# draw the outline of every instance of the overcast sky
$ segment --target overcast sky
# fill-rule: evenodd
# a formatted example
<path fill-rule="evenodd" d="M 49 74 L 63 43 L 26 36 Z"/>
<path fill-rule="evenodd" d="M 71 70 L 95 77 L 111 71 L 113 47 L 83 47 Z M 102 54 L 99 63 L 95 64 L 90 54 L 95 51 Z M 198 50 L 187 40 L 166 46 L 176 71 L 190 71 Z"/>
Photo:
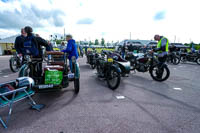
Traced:
<path fill-rule="evenodd" d="M 58 33 L 60 34 L 64 34 L 64 27 L 67 33 L 72 34 L 77 41 L 85 39 L 92 40 L 99 39 L 103 37 L 108 41 L 119 41 L 130 38 L 130 31 L 133 39 L 153 39 L 154 34 L 158 34 L 163 35 L 169 38 L 170 42 L 174 42 L 176 35 L 176 42 L 188 42 L 193 41 L 200 44 L 200 7 L 199 9 L 200 1 L 198 0 L 0 0 L 0 38 L 1 38 L 16 34 L 20 31 L 20 28 L 29 25 L 33 27 L 35 32 L 48 39 L 50 34 Z"/>

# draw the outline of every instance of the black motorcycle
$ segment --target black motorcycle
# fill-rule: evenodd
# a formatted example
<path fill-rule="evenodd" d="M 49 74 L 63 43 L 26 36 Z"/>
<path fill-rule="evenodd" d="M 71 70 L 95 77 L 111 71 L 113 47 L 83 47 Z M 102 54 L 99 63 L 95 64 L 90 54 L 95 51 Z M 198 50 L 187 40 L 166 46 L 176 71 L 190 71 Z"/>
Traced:
<path fill-rule="evenodd" d="M 200 64 L 200 54 L 198 53 L 181 53 L 180 57 L 181 55 L 180 59 L 181 57 L 181 62 L 185 63 L 185 62 L 189 61 L 187 62 L 196 62 L 199 66 Z"/>
<path fill-rule="evenodd" d="M 179 64 L 181 59 L 180 60 L 180 56 L 177 55 L 176 52 L 171 52 L 173 53 L 169 53 L 167 57 L 167 63 L 171 63 L 170 62 L 175 65 L 178 65 Z"/>
<path fill-rule="evenodd" d="M 98 58 L 98 52 L 97 54 L 96 50 L 92 50 L 94 51 L 88 51 L 87 56 L 87 63 L 90 64 L 91 68 L 94 69 L 95 69 L 96 65 L 96 58 Z"/>
<path fill-rule="evenodd" d="M 120 84 L 121 77 L 120 76 L 121 70 L 117 64 L 115 62 L 112 57 L 111 57 L 105 53 L 103 53 L 97 58 L 96 63 L 96 67 L 97 73 L 99 78 L 102 78 L 106 80 L 107 82 L 108 87 L 113 90 L 117 89 Z"/>
<path fill-rule="evenodd" d="M 149 72 L 151 76 L 154 80 L 159 81 L 161 82 L 166 80 L 168 79 L 170 75 L 170 71 L 167 65 L 164 63 L 159 62 L 157 58 L 154 54 L 155 53 L 148 53 L 141 56 L 134 56 L 133 53 L 131 57 L 130 53 L 127 59 L 131 62 L 132 70 L 136 71 L 137 70 L 139 72 Z"/>
<path fill-rule="evenodd" d="M 122 58 L 118 52 L 115 52 L 103 50 L 102 52 L 107 54 L 105 55 L 108 55 L 113 58 L 115 62 L 119 67 L 121 70 L 121 76 L 124 77 L 129 75 L 130 73 L 130 66 L 131 68 L 130 62 Z"/>

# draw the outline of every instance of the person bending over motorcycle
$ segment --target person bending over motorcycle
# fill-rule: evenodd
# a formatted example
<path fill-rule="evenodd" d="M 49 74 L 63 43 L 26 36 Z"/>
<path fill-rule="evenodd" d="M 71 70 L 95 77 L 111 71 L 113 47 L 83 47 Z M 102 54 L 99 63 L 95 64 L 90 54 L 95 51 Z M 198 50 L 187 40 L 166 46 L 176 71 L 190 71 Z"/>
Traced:
<path fill-rule="evenodd" d="M 26 55 L 30 55 L 34 58 L 42 58 L 43 54 L 42 46 L 46 47 L 46 50 L 49 51 L 50 49 L 48 44 L 46 40 L 45 40 L 39 36 L 35 36 L 32 32 L 33 32 L 33 30 L 30 26 L 26 26 L 24 29 L 26 34 L 27 34 L 27 35 L 24 41 L 23 50 L 23 54 Z M 33 70 L 36 77 L 37 76 L 41 76 L 42 72 L 42 63 L 39 63 L 37 67 L 37 64 L 35 64 L 36 66 L 34 68 L 38 67 L 37 71 Z"/>
<path fill-rule="evenodd" d="M 78 57 L 78 53 L 77 46 L 74 39 L 73 40 L 72 35 L 67 35 L 66 37 L 67 43 L 68 41 L 67 47 L 64 51 L 63 49 L 62 52 L 70 54 L 68 56 L 70 68 L 70 69 L 72 73 L 72 57 L 74 56 L 77 61 Z"/>
<path fill-rule="evenodd" d="M 169 43 L 168 39 L 165 37 L 159 35 L 155 35 L 154 38 L 154 40 L 158 41 L 157 48 L 153 49 L 153 51 L 158 53 L 158 61 L 160 62 L 160 66 L 161 65 L 166 62 L 167 57 L 168 53 L 169 46 L 168 48 Z"/>

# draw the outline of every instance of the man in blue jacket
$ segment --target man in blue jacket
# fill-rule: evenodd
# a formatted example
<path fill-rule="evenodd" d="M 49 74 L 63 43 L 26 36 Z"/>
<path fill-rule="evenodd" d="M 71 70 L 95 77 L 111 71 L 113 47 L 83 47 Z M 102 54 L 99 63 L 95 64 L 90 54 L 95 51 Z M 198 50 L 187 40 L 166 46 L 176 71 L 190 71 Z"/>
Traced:
<path fill-rule="evenodd" d="M 67 48 L 64 50 L 61 51 L 69 54 L 68 56 L 71 72 L 72 70 L 72 57 L 74 56 L 77 61 L 78 57 L 78 53 L 77 46 L 74 39 L 72 39 L 72 35 L 67 35 L 66 38 L 67 42 L 68 40 Z"/>

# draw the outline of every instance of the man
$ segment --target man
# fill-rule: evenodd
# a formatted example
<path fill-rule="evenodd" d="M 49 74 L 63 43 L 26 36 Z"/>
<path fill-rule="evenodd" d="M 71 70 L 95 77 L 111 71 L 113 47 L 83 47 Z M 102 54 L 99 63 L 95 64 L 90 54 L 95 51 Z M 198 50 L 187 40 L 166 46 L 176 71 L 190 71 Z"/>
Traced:
<path fill-rule="evenodd" d="M 22 27 L 21 31 L 21 35 L 17 37 L 16 36 L 15 45 L 14 46 L 18 54 L 21 56 L 23 55 L 23 45 L 25 38 L 27 35 L 25 32 L 25 31 Z"/>
<path fill-rule="evenodd" d="M 61 46 L 60 44 L 59 48 L 61 51 L 65 49 L 66 49 L 65 43 L 63 42 L 61 42 Z"/>
<path fill-rule="evenodd" d="M 48 41 L 48 45 L 49 47 L 48 51 L 54 51 L 53 48 L 53 47 L 50 41 Z"/>
<path fill-rule="evenodd" d="M 126 43 L 124 43 L 121 50 L 123 60 L 124 58 L 125 60 L 125 55 L 126 47 Z"/>
<path fill-rule="evenodd" d="M 169 47 L 168 49 L 169 42 L 167 38 L 159 35 L 155 35 L 154 38 L 154 40 L 158 41 L 157 48 L 156 48 L 152 51 L 158 52 L 158 59 L 161 64 L 165 62 L 167 58 L 168 51 Z"/>
<path fill-rule="evenodd" d="M 78 53 L 77 46 L 74 39 L 73 39 L 72 35 L 67 35 L 66 37 L 67 43 L 68 41 L 67 48 L 64 50 L 61 51 L 70 54 L 68 56 L 70 67 L 71 73 L 72 71 L 72 57 L 75 57 L 76 61 L 78 58 Z"/>
<path fill-rule="evenodd" d="M 26 26 L 24 29 L 27 35 L 24 41 L 23 48 L 23 53 L 26 55 L 30 55 L 34 57 L 35 58 L 40 58 L 44 55 L 43 54 L 42 46 L 46 47 L 47 52 L 49 50 L 49 46 L 47 42 L 47 41 L 40 37 L 36 37 L 33 33 L 33 29 L 29 26 Z M 33 72 L 35 76 L 41 76 L 42 72 L 42 63 L 43 62 L 39 63 L 39 67 L 35 66 L 35 68 L 38 68 L 36 72 L 34 68 L 34 72 Z M 37 65 L 36 63 L 35 65 Z"/>

